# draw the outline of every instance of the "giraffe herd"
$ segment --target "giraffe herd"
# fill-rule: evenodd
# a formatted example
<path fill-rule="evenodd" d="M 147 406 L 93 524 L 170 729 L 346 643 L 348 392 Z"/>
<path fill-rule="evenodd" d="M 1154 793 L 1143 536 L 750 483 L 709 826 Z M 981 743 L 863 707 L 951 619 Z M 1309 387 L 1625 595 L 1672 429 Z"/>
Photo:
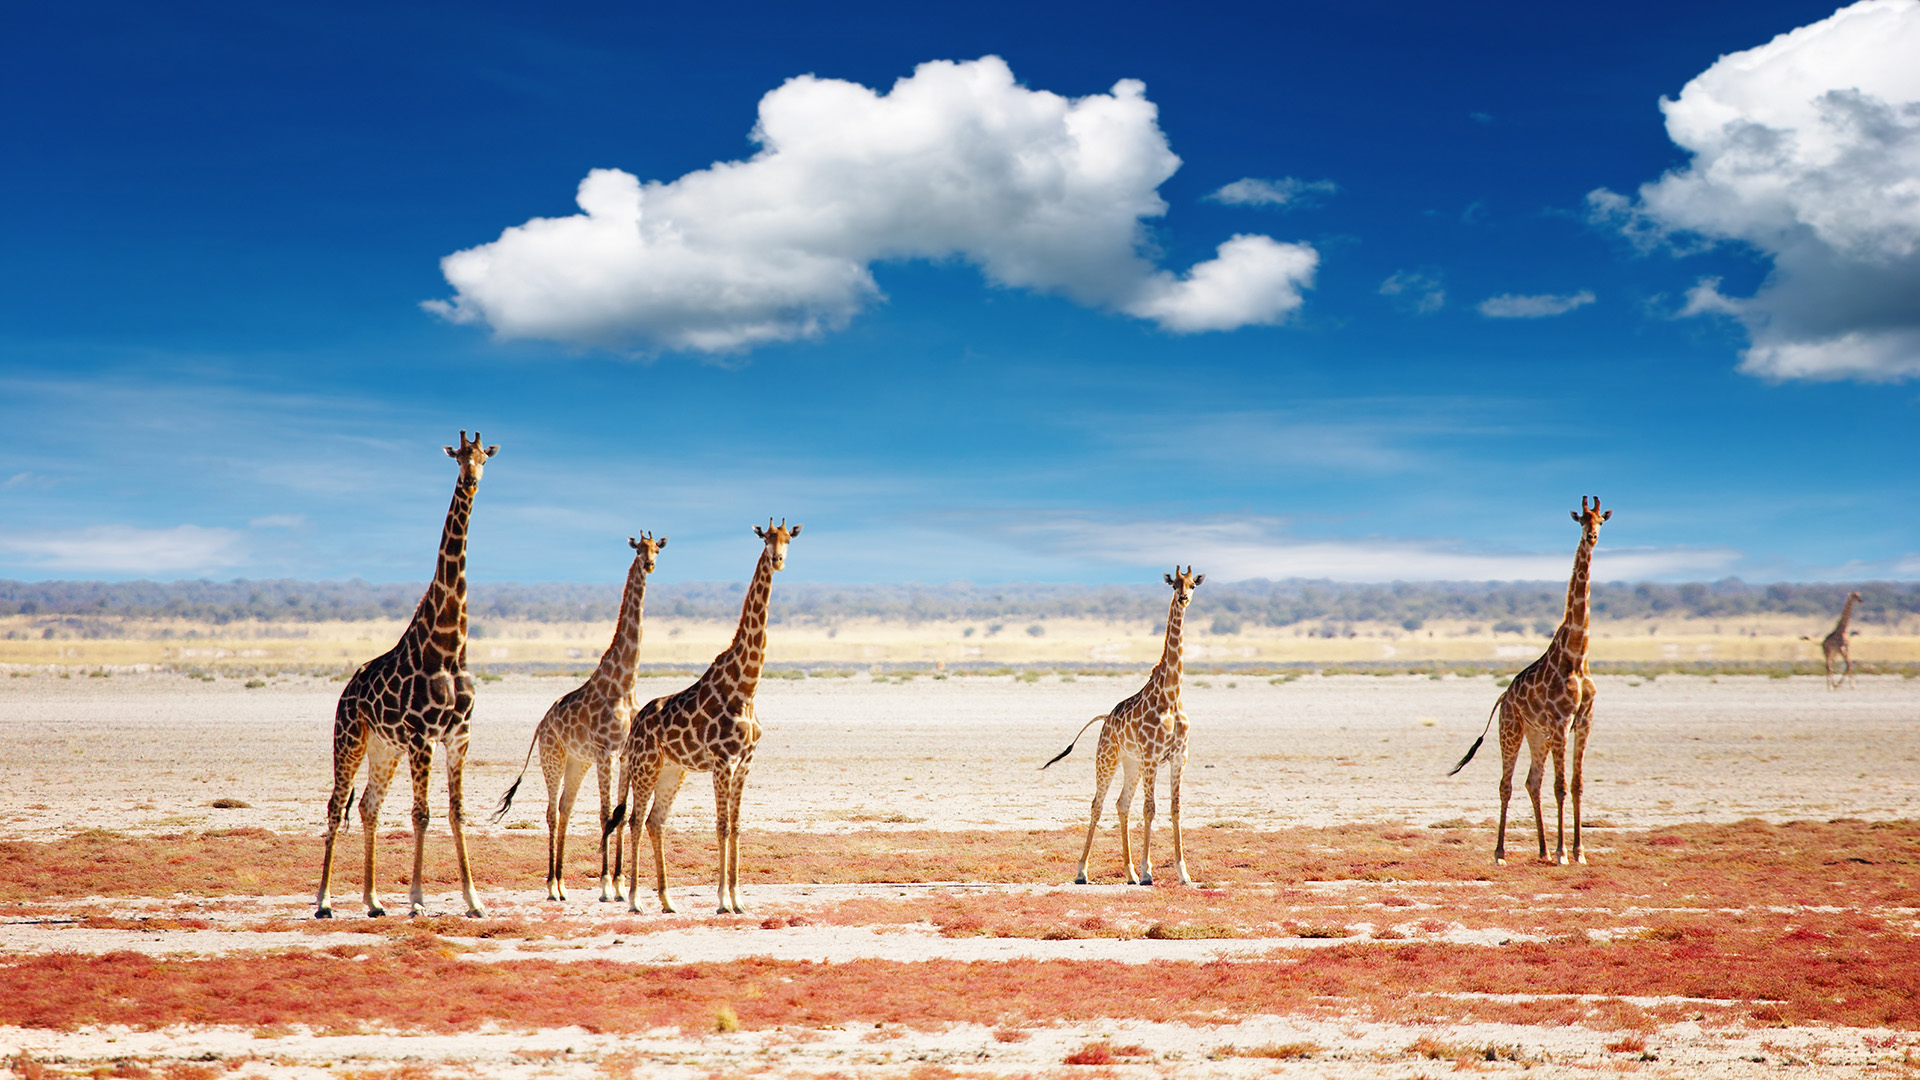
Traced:
<path fill-rule="evenodd" d="M 611 644 L 588 680 L 553 703 L 534 730 L 526 763 L 493 817 L 505 816 L 537 748 L 548 793 L 547 899 L 564 901 L 563 866 L 568 823 L 585 771 L 594 768 L 600 793 L 600 901 L 624 900 L 638 913 L 640 844 L 643 831 L 652 845 L 655 893 L 663 912 L 671 912 L 662 846 L 665 821 L 687 772 L 710 772 L 714 783 L 718 913 L 740 913 L 738 846 L 743 791 L 761 730 L 754 711 L 755 693 L 765 660 L 771 581 L 803 527 L 770 521 L 753 531 L 763 541 L 732 644 L 687 689 L 640 704 L 635 693 L 646 583 L 668 538 L 629 537 L 633 555 Z M 462 783 L 474 697 L 467 657 L 466 531 L 485 462 L 499 450 L 462 431 L 458 448 L 444 448 L 460 467 L 432 581 L 395 647 L 361 666 L 349 679 L 335 710 L 333 776 L 315 917 L 332 917 L 330 882 L 338 835 L 355 802 L 354 784 L 364 761 L 368 779 L 359 800 L 364 837 L 363 898 L 368 916 L 386 914 L 375 888 L 374 850 L 379 808 L 403 755 L 413 787 L 410 914 L 422 915 L 427 795 L 434 747 L 440 747 L 447 772 L 450 822 L 468 916 L 483 916 L 466 851 Z M 1601 525 L 1613 515 L 1585 496 L 1573 518 L 1581 527 L 1562 621 L 1543 655 L 1516 675 L 1495 702 L 1486 725 L 1499 717 L 1502 763 L 1495 862 L 1506 862 L 1505 834 L 1515 766 L 1523 741 L 1531 754 L 1526 786 L 1533 809 L 1539 858 L 1547 858 L 1541 787 L 1546 758 L 1552 756 L 1557 814 L 1556 863 L 1586 863 L 1581 836 L 1582 761 L 1592 725 L 1595 688 L 1588 666 L 1591 561 Z M 1174 866 L 1181 884 L 1190 884 L 1181 831 L 1181 781 L 1188 754 L 1189 720 L 1181 702 L 1182 620 L 1205 575 L 1174 567 L 1162 656 L 1142 689 L 1091 721 L 1042 770 L 1068 756 L 1087 729 L 1100 723 L 1091 814 L 1074 881 L 1083 885 L 1107 790 L 1117 769 L 1123 777 L 1116 805 L 1126 881 L 1151 886 L 1155 775 L 1167 766 Z M 1850 594 L 1835 630 L 1822 642 L 1831 687 L 1834 656 L 1843 660 L 1842 681 L 1852 678 L 1846 627 L 1858 592 Z M 1140 863 L 1135 869 L 1128 818 L 1136 785 L 1143 793 Z M 1485 730 L 1447 776 L 1464 769 L 1485 740 Z M 1574 804 L 1571 848 L 1564 837 L 1567 793 Z M 627 824 L 631 858 L 618 833 Z"/>

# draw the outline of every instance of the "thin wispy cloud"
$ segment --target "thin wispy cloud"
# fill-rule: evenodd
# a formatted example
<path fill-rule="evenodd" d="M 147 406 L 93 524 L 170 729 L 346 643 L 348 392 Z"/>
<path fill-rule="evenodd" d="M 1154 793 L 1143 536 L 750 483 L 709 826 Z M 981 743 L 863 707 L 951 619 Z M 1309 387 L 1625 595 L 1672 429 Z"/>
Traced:
<path fill-rule="evenodd" d="M 835 332 L 882 297 L 871 267 L 884 260 L 956 258 L 975 264 L 994 285 L 1048 293 L 1155 322 L 1173 333 L 1220 331 L 1283 321 L 1301 306 L 1320 259 L 1313 247 L 1252 234 L 1235 235 L 1182 274 L 1158 266 L 1147 256 L 1142 222 L 1167 212 L 1157 189 L 1179 167 L 1142 82 L 1123 78 L 1108 93 L 1072 98 L 1021 86 L 1004 60 L 990 56 L 970 62 L 926 62 L 883 94 L 844 80 L 799 76 L 763 96 L 752 135 L 760 152 L 666 181 L 646 181 L 617 168 L 594 168 L 579 185 L 576 216 L 535 219 L 506 229 L 497 240 L 444 257 L 441 268 L 456 294 L 423 306 L 452 322 L 487 325 L 502 338 L 536 338 L 596 347 L 728 352 Z"/>
<path fill-rule="evenodd" d="M 1293 535 L 1285 519 L 1258 517 L 1160 521 L 1138 520 L 1120 522 L 1060 514 L 1007 525 L 1009 538 L 1051 551 L 1105 563 L 1144 566 L 1187 562 L 1223 580 L 1270 579 L 1324 579 L 1350 582 L 1564 580 L 1570 572 L 1573 543 L 1554 551 L 1501 551 L 1441 538 L 1309 538 Z M 1603 544 L 1595 556 L 1595 575 L 1599 580 L 1697 579 L 1721 576 L 1743 557 L 1734 547 L 1613 549 Z"/>
<path fill-rule="evenodd" d="M 1277 179 L 1243 178 L 1227 184 L 1205 196 L 1204 200 L 1229 205 L 1296 208 L 1314 205 L 1338 191 L 1338 185 L 1329 180 L 1306 181 L 1289 177 Z"/>
<path fill-rule="evenodd" d="M 1399 308 L 1417 314 L 1432 314 L 1442 309 L 1446 301 L 1446 293 L 1437 275 L 1408 271 L 1397 271 L 1382 282 L 1377 291 L 1381 295 L 1392 298 Z"/>
<path fill-rule="evenodd" d="M 1555 317 L 1595 302 L 1596 298 L 1592 291 L 1583 290 L 1572 294 L 1540 294 L 1536 295 L 1502 294 L 1484 300 L 1476 307 L 1480 314 L 1489 318 L 1504 319 L 1533 319 Z"/>
<path fill-rule="evenodd" d="M 164 529 L 142 528 L 118 525 L 98 525 L 70 530 L 0 532 L 0 559 L 47 572 L 81 575 L 173 575 L 226 570 L 245 565 L 251 560 L 243 534 L 229 529 L 182 525 Z"/>
<path fill-rule="evenodd" d="M 1591 217 L 1648 250 L 1665 247 L 1684 255 L 1727 240 L 1748 245 L 1770 257 L 1774 269 L 1752 297 L 1724 296 L 1716 278 L 1702 278 L 1680 314 L 1730 316 L 1744 325 L 1750 340 L 1738 370 L 1768 379 L 1887 381 L 1920 376 L 1920 77 L 1920 4 L 1909 0 L 1864 0 L 1756 48 L 1723 56 L 1683 88 L 1678 98 L 1660 101 L 1671 140 L 1694 156 L 1689 163 L 1640 188 L 1635 199 L 1601 188 L 1587 196 Z"/>

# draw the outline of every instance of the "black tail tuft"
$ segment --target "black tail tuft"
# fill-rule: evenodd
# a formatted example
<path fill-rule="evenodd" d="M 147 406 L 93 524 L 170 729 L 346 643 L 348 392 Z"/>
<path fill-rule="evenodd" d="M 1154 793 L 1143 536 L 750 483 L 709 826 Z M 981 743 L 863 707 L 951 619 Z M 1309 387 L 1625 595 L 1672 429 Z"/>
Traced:
<path fill-rule="evenodd" d="M 342 825 L 350 818 L 352 808 L 359 794 L 358 789 L 350 789 L 349 796 L 345 804 L 340 813 L 339 821 Z"/>
<path fill-rule="evenodd" d="M 512 801 L 524 776 L 517 778 L 504 795 L 499 806 L 490 819 L 495 823 L 500 822 L 509 811 Z"/>
<path fill-rule="evenodd" d="M 614 808 L 603 828 L 603 839 L 610 837 L 623 825 L 627 810 L 627 804 L 623 801 Z"/>
<path fill-rule="evenodd" d="M 1057 755 L 1040 767 L 1042 771 L 1069 755 L 1074 749 L 1076 744 L 1070 743 L 1068 747 Z"/>
<path fill-rule="evenodd" d="M 1461 771 L 1471 760 L 1486 738 L 1484 733 L 1477 738 L 1466 753 L 1447 775 L 1452 776 Z"/>

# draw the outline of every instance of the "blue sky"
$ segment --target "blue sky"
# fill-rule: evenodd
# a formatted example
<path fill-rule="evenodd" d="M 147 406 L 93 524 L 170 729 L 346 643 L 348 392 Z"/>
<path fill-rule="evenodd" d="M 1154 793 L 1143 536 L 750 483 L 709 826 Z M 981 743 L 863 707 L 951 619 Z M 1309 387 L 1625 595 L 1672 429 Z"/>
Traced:
<path fill-rule="evenodd" d="M 770 516 L 805 522 L 787 573 L 804 581 L 1142 581 L 1178 560 L 1223 578 L 1560 579 L 1579 534 L 1566 513 L 1591 493 L 1614 509 L 1595 568 L 1602 580 L 1920 578 L 1913 464 L 1920 435 L 1920 75 L 1908 75 L 1920 2 L 1875 0 L 1837 15 L 1831 3 L 1504 4 L 1258 3 L 1183 13 L 1162 5 L 975 4 L 929 15 L 894 5 L 570 5 L 42 5 L 19 14 L 1 46 L 0 190 L 0 578 L 425 578 L 455 470 L 439 449 L 464 428 L 501 445 L 477 500 L 469 573 L 493 581 L 619 580 L 630 532 L 669 534 L 661 581 L 744 578 L 759 548 L 747 527 Z"/>

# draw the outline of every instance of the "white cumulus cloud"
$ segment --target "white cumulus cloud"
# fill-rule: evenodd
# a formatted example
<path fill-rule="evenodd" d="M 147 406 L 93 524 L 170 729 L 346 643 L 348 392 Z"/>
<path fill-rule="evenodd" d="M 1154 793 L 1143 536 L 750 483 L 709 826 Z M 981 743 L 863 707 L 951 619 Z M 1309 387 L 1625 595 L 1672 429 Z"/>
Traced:
<path fill-rule="evenodd" d="M 1317 201 L 1319 196 L 1329 195 L 1339 190 L 1333 181 L 1303 181 L 1292 177 L 1273 180 L 1254 178 L 1243 178 L 1225 185 L 1204 197 L 1206 200 L 1229 205 L 1274 206 L 1304 205 Z"/>
<path fill-rule="evenodd" d="M 870 267 L 883 260 L 962 258 L 997 285 L 1063 295 L 1077 302 L 1150 319 L 1177 333 L 1280 322 L 1300 305 L 1318 262 L 1312 247 L 1243 234 L 1220 245 L 1218 256 L 1177 275 L 1152 263 L 1142 222 L 1167 211 L 1157 189 L 1180 165 L 1157 124 L 1157 109 L 1138 80 L 1120 80 L 1109 93 L 1072 98 L 1020 86 L 1004 60 L 990 56 L 970 62 L 926 62 L 883 94 L 851 82 L 802 75 L 763 96 L 752 136 L 761 149 L 748 160 L 721 162 L 671 181 L 644 181 L 620 169 L 593 169 L 578 187 L 579 214 L 509 226 L 497 240 L 446 256 L 441 266 L 456 295 L 423 306 L 454 322 L 486 324 L 497 334 L 615 348 L 638 347 L 721 352 L 817 335 L 843 326 L 880 295 Z"/>
<path fill-rule="evenodd" d="M 1558 316 L 1594 302 L 1596 298 L 1591 291 L 1583 290 L 1577 293 L 1560 295 L 1549 294 L 1535 295 L 1503 294 L 1485 299 L 1476 307 L 1481 315 L 1492 318 L 1515 318 L 1526 319 Z"/>
<path fill-rule="evenodd" d="M 1773 269 L 1755 296 L 1725 297 L 1714 280 L 1701 282 L 1681 314 L 1722 314 L 1741 320 L 1751 339 L 1739 370 L 1767 378 L 1890 380 L 1920 375 L 1920 0 L 1863 0 L 1755 48 L 1724 56 L 1662 105 L 1670 138 L 1694 156 L 1691 162 L 1640 188 L 1636 200 L 1602 189 L 1588 196 L 1594 218 L 1617 225 L 1644 248 L 1670 242 L 1683 252 L 1712 242 L 1738 241 L 1770 255 Z"/>

